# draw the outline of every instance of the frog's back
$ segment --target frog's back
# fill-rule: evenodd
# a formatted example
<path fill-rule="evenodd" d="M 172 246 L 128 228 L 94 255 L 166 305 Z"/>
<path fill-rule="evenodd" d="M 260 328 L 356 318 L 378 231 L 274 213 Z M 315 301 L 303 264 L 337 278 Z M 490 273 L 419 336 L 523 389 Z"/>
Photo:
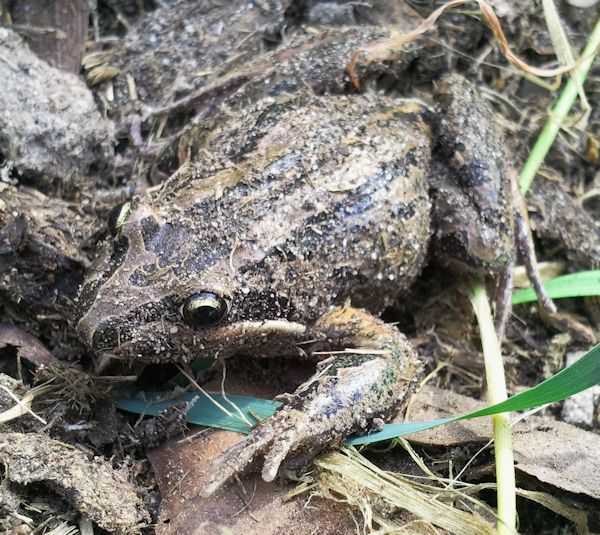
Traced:
<path fill-rule="evenodd" d="M 423 266 L 430 229 L 430 204 L 427 191 L 430 151 L 430 134 L 415 103 L 396 103 L 383 97 L 319 97 L 304 95 L 267 100 L 216 128 L 202 134 L 206 137 L 192 167 L 175 175 L 152 199 L 153 209 L 181 231 L 156 233 L 156 248 L 165 254 L 159 264 L 176 266 L 178 281 L 186 281 L 187 291 L 221 282 L 223 293 L 243 292 L 246 302 L 269 309 L 284 302 L 288 319 L 307 318 L 321 313 L 325 307 L 351 299 L 354 304 L 380 311 L 398 292 L 410 285 Z"/>

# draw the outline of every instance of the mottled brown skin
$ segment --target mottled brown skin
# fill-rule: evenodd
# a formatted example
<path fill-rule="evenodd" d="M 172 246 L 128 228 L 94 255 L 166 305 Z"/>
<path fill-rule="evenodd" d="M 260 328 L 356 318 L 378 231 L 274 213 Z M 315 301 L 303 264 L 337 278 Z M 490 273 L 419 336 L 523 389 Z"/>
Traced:
<path fill-rule="evenodd" d="M 115 237 L 107 242 L 79 295 L 79 333 L 95 350 L 118 358 L 151 361 L 187 360 L 201 356 L 226 356 L 244 350 L 259 354 L 301 354 L 323 359 L 315 376 L 295 393 L 274 417 L 256 427 L 244 442 L 222 455 L 204 492 L 210 494 L 259 455 L 264 455 L 263 477 L 271 481 L 287 458 L 310 456 L 393 413 L 413 389 L 420 367 L 415 353 L 399 330 L 374 318 L 415 280 L 425 263 L 434 221 L 440 225 L 433 241 L 437 256 L 449 265 L 492 274 L 505 268 L 512 244 L 510 200 L 504 199 L 501 146 L 488 122 L 491 114 L 465 80 L 450 76 L 441 86 L 443 112 L 433 137 L 422 105 L 381 96 L 319 97 L 309 94 L 283 95 L 265 100 L 203 132 L 196 160 L 181 169 L 155 193 L 132 201 L 131 209 Z M 179 311 L 187 296 L 201 291 L 213 292 L 228 301 L 229 313 L 220 324 L 200 329 L 187 326 Z M 461 119 L 459 108 L 477 112 L 475 125 Z M 440 171 L 442 160 L 449 162 L 450 174 Z M 466 134 L 465 144 L 459 144 L 454 132 Z M 433 210 L 430 192 L 440 207 Z M 476 148 L 483 140 L 491 149 Z"/>
<path fill-rule="evenodd" d="M 490 111 L 478 95 L 475 86 L 460 76 L 447 76 L 437 84 L 434 126 L 439 153 L 449 172 L 434 175 L 432 182 L 434 211 L 433 215 L 435 231 L 433 243 L 436 256 L 446 266 L 462 272 L 492 273 L 498 274 L 509 264 L 512 256 L 514 238 L 513 207 L 511 181 L 505 165 L 506 156 L 497 127 L 491 119 Z"/>
<path fill-rule="evenodd" d="M 377 313 L 392 302 L 398 292 L 409 287 L 423 267 L 430 234 L 430 205 L 428 186 L 431 135 L 418 106 L 378 97 L 285 96 L 265 101 L 206 135 L 204 157 L 178 172 L 162 188 L 146 198 L 136 198 L 120 233 L 106 244 L 107 254 L 101 255 L 80 296 L 82 315 L 78 330 L 96 351 L 108 352 L 119 358 L 153 361 L 185 360 L 205 354 L 232 352 L 257 342 L 249 324 L 266 320 L 285 320 L 310 326 L 333 305 L 342 305 L 348 301 Z M 209 291 L 225 297 L 231 306 L 226 320 L 211 329 L 199 331 L 185 325 L 178 309 L 188 296 L 199 291 Z M 234 326 L 245 324 L 247 336 Z"/>

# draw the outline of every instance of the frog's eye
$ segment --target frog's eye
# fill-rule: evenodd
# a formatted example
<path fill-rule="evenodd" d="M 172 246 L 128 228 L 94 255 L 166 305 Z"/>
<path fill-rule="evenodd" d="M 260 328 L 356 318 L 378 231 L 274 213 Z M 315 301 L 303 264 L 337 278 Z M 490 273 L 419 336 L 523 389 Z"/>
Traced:
<path fill-rule="evenodd" d="M 224 318 L 228 311 L 228 305 L 225 299 L 215 293 L 209 292 L 201 292 L 189 296 L 184 302 L 181 311 L 182 317 L 187 324 L 193 327 L 200 327 L 209 326 L 217 323 Z"/>
<path fill-rule="evenodd" d="M 118 205 L 111 209 L 109 213 L 107 223 L 110 231 L 113 236 L 117 235 L 124 223 L 131 210 L 131 202 L 125 202 L 124 204 Z"/>

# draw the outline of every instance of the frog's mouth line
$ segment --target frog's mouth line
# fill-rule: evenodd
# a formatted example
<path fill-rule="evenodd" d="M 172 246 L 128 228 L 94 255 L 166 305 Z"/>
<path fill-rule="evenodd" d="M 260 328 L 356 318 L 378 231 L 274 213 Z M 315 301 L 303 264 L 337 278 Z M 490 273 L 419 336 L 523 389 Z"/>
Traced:
<path fill-rule="evenodd" d="M 136 332 L 125 333 L 121 332 L 116 338 L 117 343 L 113 346 L 95 347 L 95 350 L 119 358 L 128 358 L 128 355 L 134 355 L 138 358 L 147 359 L 154 359 L 164 351 L 168 351 L 175 357 L 176 347 L 183 346 L 190 348 L 196 347 L 201 350 L 208 350 L 216 348 L 234 351 L 248 345 L 252 345 L 252 341 L 271 335 L 293 338 L 302 336 L 306 331 L 306 325 L 286 320 L 239 321 L 228 324 L 219 325 L 201 330 L 197 330 L 184 326 L 172 324 L 165 321 L 157 322 L 149 322 L 139 326 Z"/>
<path fill-rule="evenodd" d="M 272 334 L 278 334 L 294 336 L 301 335 L 306 332 L 306 326 L 302 324 L 285 320 L 264 320 L 260 321 L 241 321 L 226 325 L 215 327 L 206 331 L 203 340 L 210 343 L 215 342 L 242 340 L 251 337 Z"/>

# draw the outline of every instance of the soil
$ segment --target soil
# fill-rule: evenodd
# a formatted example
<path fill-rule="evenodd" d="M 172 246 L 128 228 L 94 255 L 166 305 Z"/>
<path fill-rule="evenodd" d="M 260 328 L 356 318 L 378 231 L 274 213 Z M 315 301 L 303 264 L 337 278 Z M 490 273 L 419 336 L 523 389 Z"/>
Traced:
<path fill-rule="evenodd" d="M 429 2 L 262 0 L 247 2 L 175 0 L 169 2 L 100 0 L 92 7 L 87 31 L 80 28 L 91 2 L 74 3 L 72 27 L 63 20 L 54 33 L 48 29 L 54 17 L 46 2 L 0 0 L 0 231 L 0 419 L 0 530 L 6 533 L 45 533 L 66 522 L 74 527 L 90 520 L 99 533 L 367 533 L 383 524 L 363 520 L 365 510 L 318 486 L 320 471 L 298 475 L 308 490 L 289 496 L 298 484 L 282 480 L 270 486 L 252 474 L 207 501 L 197 496 L 209 462 L 238 436 L 228 431 L 202 430 L 184 423 L 187 405 L 178 405 L 155 418 L 117 411 L 111 389 L 125 384 L 140 391 L 164 389 L 179 370 L 173 365 L 136 366 L 93 355 L 80 343 L 73 329 L 73 299 L 106 228 L 107 212 L 130 197 L 162 182 L 195 153 L 193 130 L 234 106 L 242 106 L 273 92 L 304 88 L 322 94 L 358 92 L 345 70 L 356 48 L 413 30 L 433 9 Z M 428 99 L 433 81 L 446 72 L 459 72 L 476 82 L 497 113 L 516 170 L 523 163 L 560 89 L 544 87 L 510 67 L 476 11 L 447 12 L 427 34 L 406 45 L 394 58 L 357 65 L 362 91 L 382 91 L 394 96 Z M 519 498 L 520 533 L 600 532 L 599 399 L 592 394 L 585 401 L 584 417 L 557 403 L 514 429 L 517 484 L 525 491 L 537 491 L 536 498 Z M 592 112 L 583 125 L 579 107 L 559 136 L 526 198 L 538 259 L 562 273 L 600 268 L 599 198 L 600 66 L 595 64 L 585 85 Z M 383 316 L 408 335 L 433 378 L 415 399 L 412 420 L 439 418 L 472 410 L 486 395 L 479 339 L 472 311 L 456 277 L 431 264 L 407 296 Z M 547 318 L 536 304 L 517 306 L 507 326 L 503 348 L 509 393 L 516 393 L 563 369 L 566 357 L 591 348 L 599 334 L 598 302 L 592 298 L 560 300 L 558 318 Z M 512 50 L 532 65 L 549 66 L 556 61 L 539 1 L 494 0 L 493 4 Z M 484 420 L 414 436 L 412 446 L 440 478 L 458 473 L 486 442 L 490 432 Z M 226 391 L 270 398 L 300 385 L 312 371 L 306 363 L 238 357 L 227 364 Z M 579 8 L 556 1 L 572 49 L 581 49 L 598 15 L 598 7 Z M 422 474 L 404 449 L 365 453 L 379 467 L 405 474 Z M 463 480 L 475 484 L 494 482 L 493 455 L 488 448 L 464 471 Z M 412 526 L 418 519 L 373 497 L 374 515 Z M 220 373 L 190 371 L 207 388 L 220 389 Z M 481 491 L 483 503 L 495 507 L 493 491 Z M 494 523 L 482 506 L 477 513 Z M 59 41 L 65 31 L 70 43 Z"/>

